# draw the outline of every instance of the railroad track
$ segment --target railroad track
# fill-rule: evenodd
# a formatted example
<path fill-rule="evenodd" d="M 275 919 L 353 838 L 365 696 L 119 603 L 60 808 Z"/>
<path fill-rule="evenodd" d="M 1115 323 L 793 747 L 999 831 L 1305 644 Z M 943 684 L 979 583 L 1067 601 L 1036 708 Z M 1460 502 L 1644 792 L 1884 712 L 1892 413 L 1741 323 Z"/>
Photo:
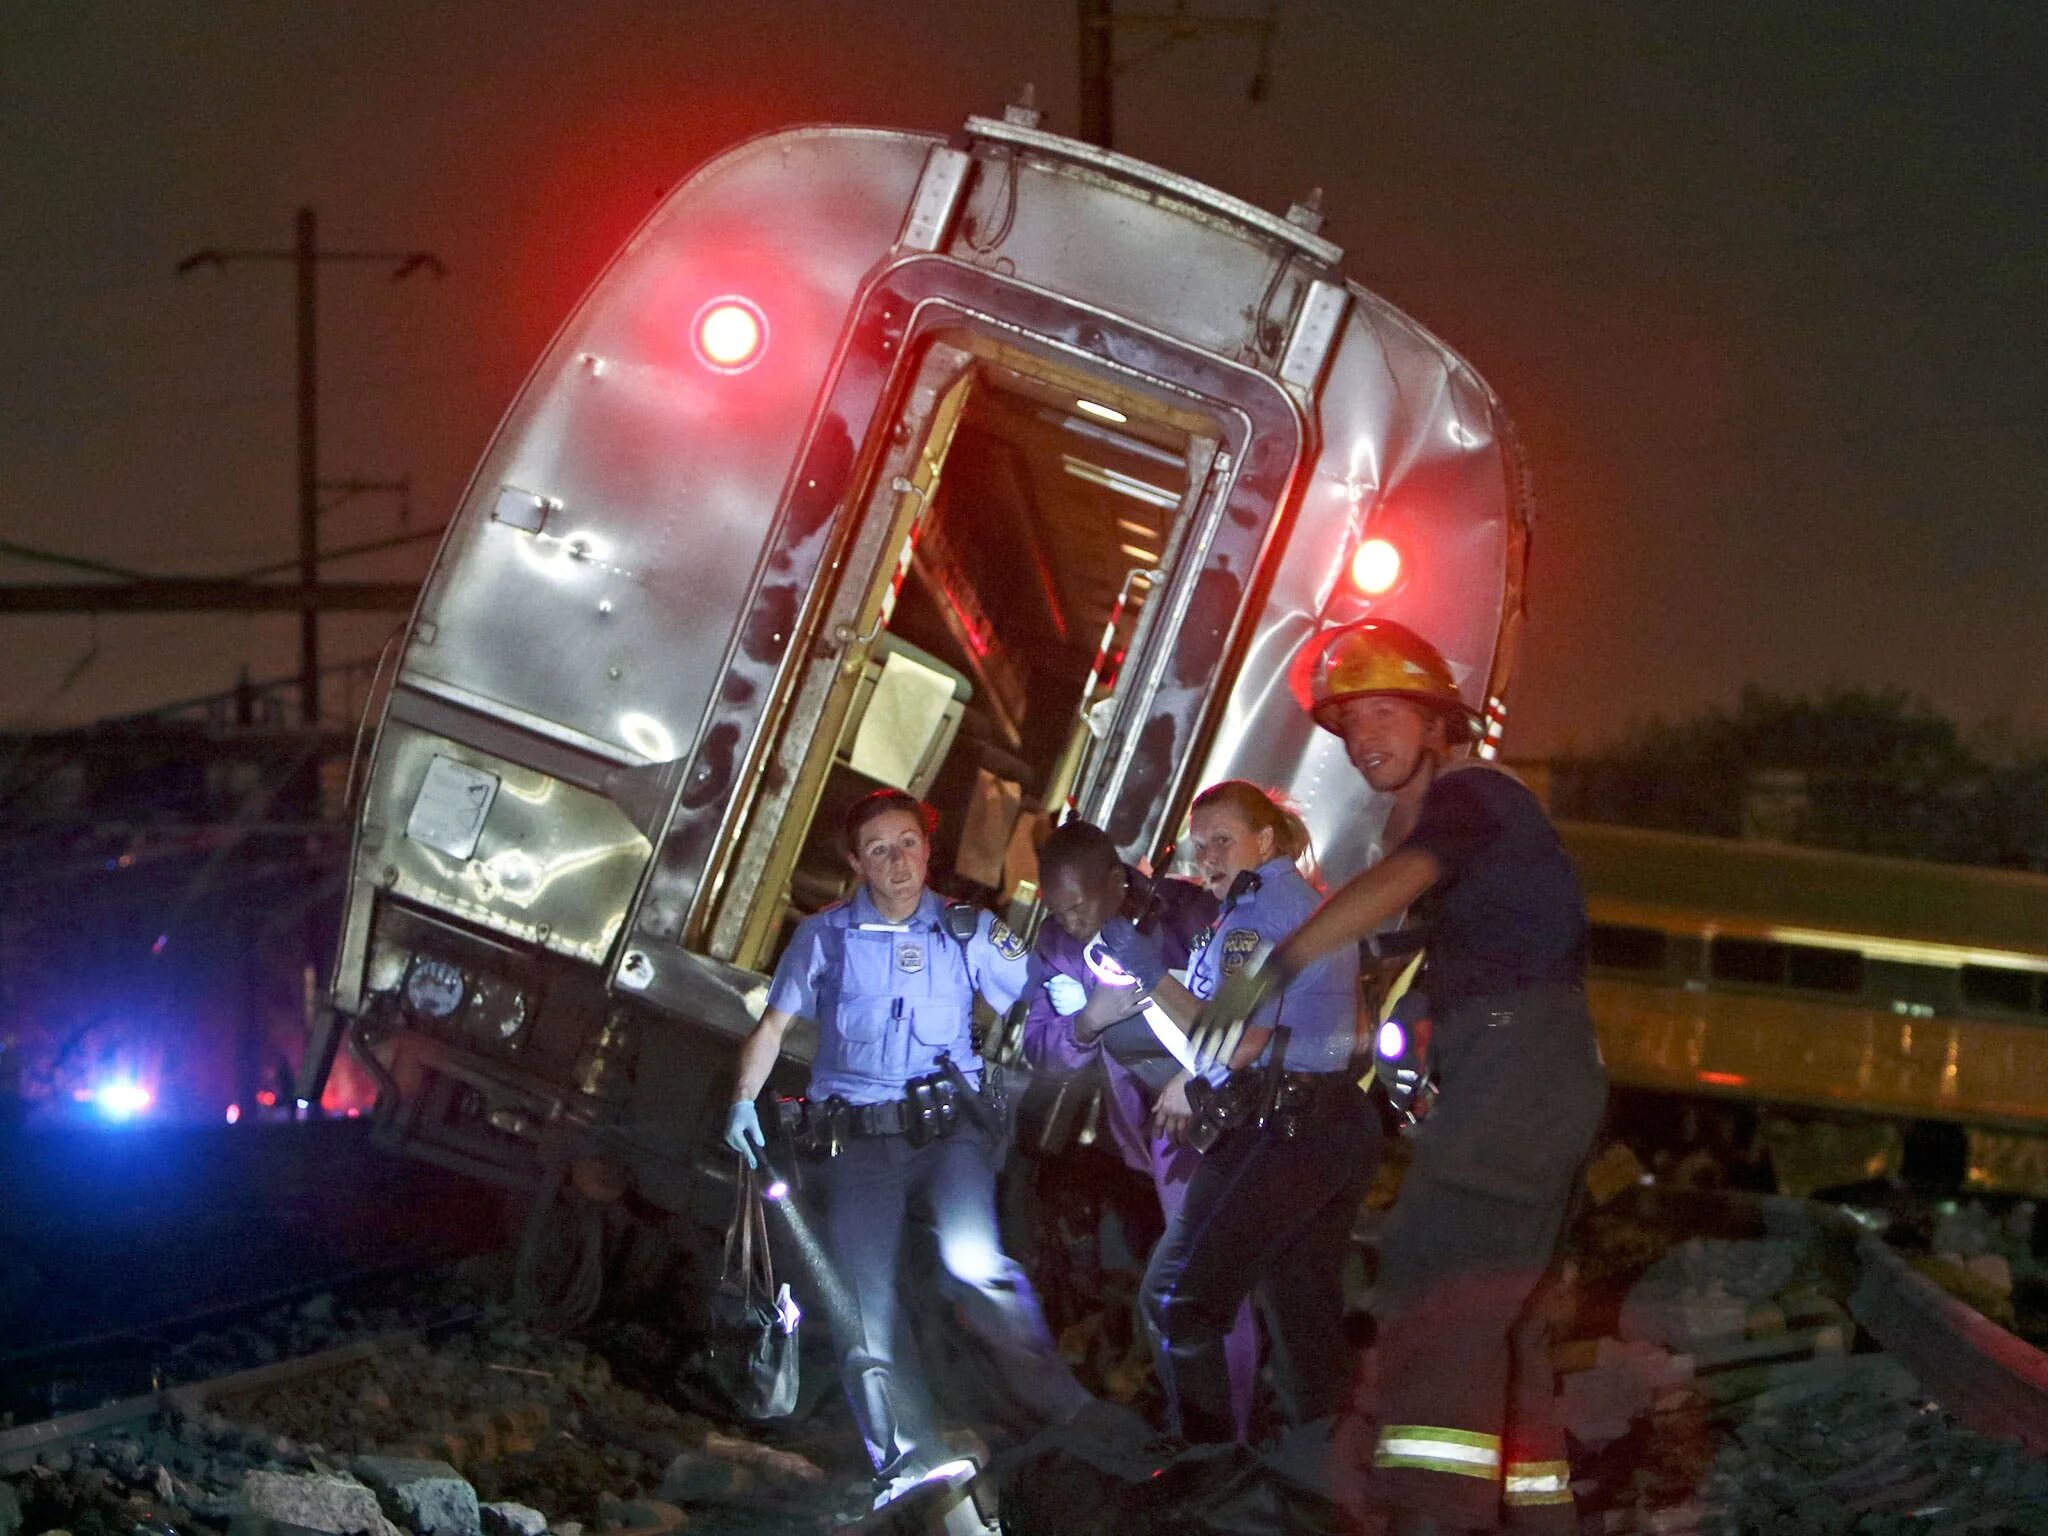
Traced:
<path fill-rule="evenodd" d="M 164 1414 L 196 1416 L 233 1404 L 236 1399 L 307 1382 L 421 1342 L 425 1330 L 405 1329 L 353 1342 L 294 1359 L 282 1360 L 206 1380 L 171 1386 L 0 1431 L 0 1475 L 21 1472 L 96 1441 L 144 1429 Z"/>
<path fill-rule="evenodd" d="M 2048 1358 L 1941 1291 L 1844 1212 L 1807 1202 L 1745 1196 L 1681 1197 L 1648 1192 L 1616 1201 L 1605 1220 L 1661 1251 L 1636 1267 L 1627 1295 L 1581 1305 L 1581 1333 L 1626 1334 L 1630 1342 L 1580 1340 L 1561 1349 L 1561 1405 L 1585 1454 L 1574 1461 L 1587 1530 L 1614 1536 L 1715 1536 L 1744 1531 L 2048 1531 Z M 596 1519 L 662 1487 L 699 1529 L 824 1530 L 848 1470 L 832 1460 L 851 1443 L 843 1426 L 786 1427 L 751 1442 L 713 1434 L 611 1380 L 601 1350 L 534 1332 L 494 1308 L 474 1318 L 396 1331 L 0 1431 L 0 1478 L 49 1477 L 56 1467 L 106 1477 L 109 1443 L 165 1444 L 185 1428 L 271 1447 L 296 1472 L 348 1467 L 365 1450 L 436 1443 L 486 1497 L 533 1500 L 560 1518 Z M 359 1405 L 446 1379 L 453 1385 L 405 1422 L 366 1420 Z M 1742 1294 L 1657 1292 L 1651 1277 L 1687 1268 L 1718 1273 Z M 189 1530 L 225 1523 L 235 1492 L 216 1478 L 187 1504 Z M 1185 1529 L 1162 1516 L 1089 1526 L 1091 1530 Z M 1656 1306 L 1667 1306 L 1675 1336 L 1654 1344 Z M 1008 1529 L 1037 1533 L 1022 1500 Z M 1351 1529 L 1332 1503 L 1330 1530 Z M 818 1462 L 788 1455 L 800 1443 Z"/>
<path fill-rule="evenodd" d="M 1810 1532 L 2048 1529 L 2048 1357 L 1935 1286 L 1874 1233 L 1837 1207 L 1777 1196 L 1647 1197 L 1634 1217 L 1690 1233 L 1644 1271 L 1613 1330 L 1629 1338 L 1561 1350 L 1561 1405 L 1577 1439 L 1596 1447 L 1574 1471 L 1590 1531 L 1686 1536 L 1773 1530 Z M 1626 1208 L 1605 1218 L 1613 1226 L 1632 1219 Z"/>
<path fill-rule="evenodd" d="M 2007 1332 L 1921 1276 L 1876 1235 L 1857 1229 L 1837 1212 L 1826 1214 L 1839 1240 L 1856 1244 L 1860 1279 L 1848 1302 L 1857 1320 L 1963 1423 L 1985 1435 L 2018 1440 L 2036 1454 L 2048 1455 L 2048 1354 Z"/>

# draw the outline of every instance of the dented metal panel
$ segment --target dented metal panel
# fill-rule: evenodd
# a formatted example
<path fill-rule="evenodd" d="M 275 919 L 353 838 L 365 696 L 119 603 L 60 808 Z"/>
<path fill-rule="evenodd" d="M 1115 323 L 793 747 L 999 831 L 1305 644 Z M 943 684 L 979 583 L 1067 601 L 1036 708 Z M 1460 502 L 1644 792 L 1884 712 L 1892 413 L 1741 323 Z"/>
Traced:
<path fill-rule="evenodd" d="M 612 801 L 539 771 L 400 722 L 387 726 L 368 789 L 370 805 L 386 808 L 390 819 L 366 819 L 358 835 L 355 876 L 359 891 L 376 891 L 462 918 L 485 929 L 585 963 L 601 963 L 622 925 L 651 845 Z M 425 811 L 451 768 L 496 780 L 488 808 L 466 845 L 467 854 L 425 831 Z"/>
<path fill-rule="evenodd" d="M 1349 877 L 1375 857 L 1387 806 L 1353 771 L 1337 738 L 1313 726 L 1287 688 L 1288 665 L 1303 642 L 1323 625 L 1372 614 L 1413 627 L 1441 649 L 1468 703 L 1483 710 L 1510 617 L 1519 612 L 1527 515 L 1505 414 L 1483 382 L 1448 348 L 1393 307 L 1354 286 L 1353 302 L 1317 401 L 1320 452 L 1301 484 L 1291 527 L 1269 556 L 1270 586 L 1199 776 L 1202 783 L 1243 777 L 1285 791 L 1303 810 L 1325 872 L 1333 881 Z M 1366 600 L 1347 581 L 1347 564 L 1359 541 L 1384 536 L 1404 553 L 1404 578 L 1386 595 Z"/>

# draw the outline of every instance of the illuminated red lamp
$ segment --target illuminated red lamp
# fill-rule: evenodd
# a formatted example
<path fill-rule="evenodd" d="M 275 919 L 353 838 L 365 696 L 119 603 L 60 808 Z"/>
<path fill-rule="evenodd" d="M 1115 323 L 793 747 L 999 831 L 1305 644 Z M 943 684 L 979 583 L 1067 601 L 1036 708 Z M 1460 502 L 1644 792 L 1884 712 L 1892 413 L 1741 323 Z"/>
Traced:
<path fill-rule="evenodd" d="M 1350 569 L 1351 580 L 1359 590 L 1369 596 L 1380 596 L 1391 590 L 1400 578 L 1402 563 L 1400 552 L 1392 543 L 1382 538 L 1369 538 L 1361 543 L 1352 558 Z"/>
<path fill-rule="evenodd" d="M 691 343 L 701 363 L 719 373 L 734 374 L 746 371 L 757 363 L 764 352 L 768 337 L 767 318 L 759 306 L 741 295 L 725 295 L 709 300 L 699 309 L 691 325 Z"/>

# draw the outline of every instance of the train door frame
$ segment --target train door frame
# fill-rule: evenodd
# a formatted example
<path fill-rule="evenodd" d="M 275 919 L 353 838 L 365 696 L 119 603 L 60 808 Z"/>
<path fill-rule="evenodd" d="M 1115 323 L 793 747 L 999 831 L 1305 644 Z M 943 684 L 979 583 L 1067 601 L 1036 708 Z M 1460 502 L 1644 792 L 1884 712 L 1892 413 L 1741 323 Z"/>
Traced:
<path fill-rule="evenodd" d="M 1223 424 L 1225 437 L 1202 493 L 1214 512 L 1200 562 L 1188 562 L 1172 637 L 1184 643 L 1191 612 L 1198 642 L 1169 675 L 1158 657 L 1149 716 L 1118 721 L 1111 739 L 1126 738 L 1116 807 L 1125 823 L 1111 830 L 1135 853 L 1174 813 L 1220 705 L 1218 684 L 1234 662 L 1264 594 L 1273 542 L 1284 535 L 1299 469 L 1313 459 L 1312 425 L 1282 384 L 1262 372 L 1009 278 L 944 257 L 924 256 L 897 263 L 879 276 L 853 313 L 839 365 L 817 408 L 757 570 L 755 597 L 769 587 L 801 593 L 801 604 L 756 603 L 751 623 L 733 648 L 626 930 L 637 945 L 653 939 L 703 954 L 733 868 L 733 854 L 757 805 L 772 762 L 806 657 L 837 625 L 854 620 L 845 583 L 819 579 L 862 532 L 855 491 L 876 486 L 891 434 L 927 339 L 944 332 L 993 335 L 1084 371 L 1095 388 L 1163 389 L 1196 402 Z"/>
<path fill-rule="evenodd" d="M 1014 339 L 974 331 L 939 330 L 928 339 L 901 408 L 884 429 L 896 447 L 879 461 L 857 503 L 866 510 L 853 520 L 838 587 L 818 628 L 824 636 L 806 657 L 790 716 L 766 749 L 781 768 L 782 784 L 765 786 L 742 832 L 712 925 L 708 948 L 719 958 L 749 969 L 765 969 L 785 907 L 783 890 L 818 809 L 826 777 L 871 645 L 895 622 L 895 601 L 931 517 L 955 430 L 971 398 L 984 391 L 1006 392 L 1026 382 L 1071 392 L 1112 395 L 1123 410 L 1186 436 L 1186 483 L 1155 572 L 1176 571 L 1183 551 L 1205 549 L 1212 528 L 1204 521 L 1225 426 L 1200 400 L 1171 401 L 1159 395 L 1160 380 L 1129 381 L 1105 390 L 1099 377 L 1047 358 Z M 1078 795 L 1100 780 L 1112 795 L 1131 754 L 1112 727 L 1100 751 L 1093 755 L 1074 786 Z M 1139 653 L 1153 604 L 1141 610 L 1130 648 Z M 1121 683 L 1144 669 L 1127 669 L 1112 694 L 1122 714 L 1128 693 Z M 1162 580 L 1168 602 L 1186 581 Z"/>

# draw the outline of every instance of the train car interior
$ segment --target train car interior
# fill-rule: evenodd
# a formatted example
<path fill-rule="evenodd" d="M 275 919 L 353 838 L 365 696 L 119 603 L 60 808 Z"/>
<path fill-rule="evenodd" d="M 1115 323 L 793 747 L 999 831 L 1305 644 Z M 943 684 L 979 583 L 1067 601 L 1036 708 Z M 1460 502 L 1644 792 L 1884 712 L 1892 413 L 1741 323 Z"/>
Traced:
<path fill-rule="evenodd" d="M 1091 763 L 1124 658 L 1205 469 L 1221 435 L 1215 422 L 1185 405 L 1069 377 L 1013 355 L 972 357 L 930 415 L 921 503 L 879 569 L 892 588 L 861 666 L 844 684 L 848 697 L 814 794 L 779 832 L 788 853 L 768 870 L 787 869 L 759 898 L 773 907 L 755 927 L 752 963 L 768 968 L 794 920 L 848 894 L 853 879 L 839 842 L 843 812 L 860 795 L 887 784 L 925 798 L 941 813 L 932 866 L 933 888 L 1024 921 L 1036 899 L 1035 847 Z"/>

